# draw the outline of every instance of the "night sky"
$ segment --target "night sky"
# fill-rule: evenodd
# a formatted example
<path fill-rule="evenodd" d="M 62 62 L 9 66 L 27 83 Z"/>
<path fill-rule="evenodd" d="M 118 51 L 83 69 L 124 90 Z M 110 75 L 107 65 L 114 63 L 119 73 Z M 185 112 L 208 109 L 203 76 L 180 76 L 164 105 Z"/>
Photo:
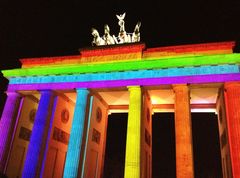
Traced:
<path fill-rule="evenodd" d="M 20 67 L 19 59 L 23 58 L 52 56 L 73 55 L 78 54 L 79 48 L 87 47 L 91 46 L 92 37 L 90 28 L 95 27 L 102 36 L 104 24 L 109 24 L 111 34 L 117 35 L 119 31 L 118 21 L 115 15 L 126 12 L 125 23 L 125 27 L 127 32 L 131 33 L 138 21 L 142 22 L 141 29 L 141 41 L 145 43 L 147 47 L 155 47 L 206 42 L 231 41 L 235 41 L 239 44 L 240 34 L 239 16 L 240 12 L 240 0 L 197 0 L 193 1 L 165 0 L 132 1 L 128 0 L 88 0 L 84 1 L 76 0 L 69 0 L 64 3 L 58 0 L 31 0 L 17 1 L 1 0 L 0 5 L 0 70 Z M 2 106 L 4 98 L 3 93 L 6 89 L 7 80 L 0 75 L 0 109 Z"/>
<path fill-rule="evenodd" d="M 237 46 L 235 51 L 239 53 L 240 33 L 240 0 L 197 0 L 193 1 L 155 0 L 142 1 L 118 0 L 88 0 L 84 1 L 76 0 L 69 0 L 64 3 L 57 0 L 31 0 L 17 1 L 1 0 L 0 5 L 0 70 L 20 67 L 19 58 L 25 58 L 51 56 L 77 55 L 79 48 L 87 47 L 91 46 L 92 37 L 90 28 L 95 27 L 102 36 L 104 24 L 108 24 L 112 34 L 118 35 L 119 30 L 118 21 L 115 15 L 126 12 L 125 25 L 126 31 L 130 33 L 132 32 L 136 23 L 141 20 L 142 25 L 140 29 L 141 33 L 141 41 L 145 43 L 148 48 L 155 47 L 186 44 L 211 42 L 228 41 L 237 41 Z M 0 75 L 0 114 L 1 114 L 5 96 L 4 92 L 8 81 Z"/>

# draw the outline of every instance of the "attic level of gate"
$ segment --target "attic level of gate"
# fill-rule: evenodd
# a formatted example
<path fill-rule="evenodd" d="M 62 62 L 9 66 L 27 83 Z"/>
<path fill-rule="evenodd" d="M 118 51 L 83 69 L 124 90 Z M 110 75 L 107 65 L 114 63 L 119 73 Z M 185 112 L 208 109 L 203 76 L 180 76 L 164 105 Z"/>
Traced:
<path fill-rule="evenodd" d="M 211 55 L 230 54 L 232 53 L 235 46 L 234 40 L 229 42 L 222 42 L 208 43 L 185 45 L 171 46 L 165 47 L 147 48 L 144 43 L 139 43 L 116 45 L 112 45 L 93 47 L 79 49 L 79 55 L 71 56 L 50 57 L 34 58 L 20 59 L 22 64 L 22 68 L 29 68 L 39 66 L 52 66 L 68 64 L 75 64 L 98 63 L 108 62 L 131 61 L 140 60 L 163 59 L 185 57 L 191 57 Z"/>

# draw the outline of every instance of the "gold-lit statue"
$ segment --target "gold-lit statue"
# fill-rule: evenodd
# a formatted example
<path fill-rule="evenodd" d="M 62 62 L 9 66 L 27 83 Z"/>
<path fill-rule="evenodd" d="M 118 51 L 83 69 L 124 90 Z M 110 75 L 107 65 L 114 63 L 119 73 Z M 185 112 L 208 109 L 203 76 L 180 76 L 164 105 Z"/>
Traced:
<path fill-rule="evenodd" d="M 105 45 L 105 42 L 104 41 L 100 36 L 98 32 L 95 28 L 92 28 L 92 33 L 93 37 L 92 46 L 96 46 Z"/>
<path fill-rule="evenodd" d="M 93 46 L 108 45 L 118 44 L 129 43 L 139 42 L 140 40 L 140 30 L 141 22 L 138 22 L 136 25 L 133 33 L 127 33 L 125 29 L 125 23 L 124 19 L 126 15 L 126 13 L 122 13 L 124 14 L 116 15 L 116 16 L 119 21 L 118 22 L 119 27 L 120 25 L 120 30 L 117 37 L 116 38 L 113 34 L 111 37 L 110 33 L 110 29 L 108 25 L 105 25 L 104 28 L 104 36 L 102 37 L 101 38 L 98 32 L 95 28 L 92 28 L 92 32 L 93 38 L 92 44 Z"/>
<path fill-rule="evenodd" d="M 105 45 L 110 45 L 115 44 L 114 36 L 113 38 L 110 34 L 110 29 L 108 25 L 106 24 L 104 27 L 104 33 L 103 40 L 105 41 Z"/>

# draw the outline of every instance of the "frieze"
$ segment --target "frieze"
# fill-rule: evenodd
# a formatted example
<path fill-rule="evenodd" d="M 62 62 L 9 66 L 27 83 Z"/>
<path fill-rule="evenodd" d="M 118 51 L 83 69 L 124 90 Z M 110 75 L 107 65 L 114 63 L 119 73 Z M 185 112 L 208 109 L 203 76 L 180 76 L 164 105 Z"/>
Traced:
<path fill-rule="evenodd" d="M 130 71 L 118 72 L 104 73 L 106 72 L 99 73 L 95 73 L 97 74 L 92 73 L 73 75 L 62 75 L 58 76 L 54 75 L 50 76 L 43 76 L 24 77 L 10 78 L 9 80 L 9 84 L 16 84 L 39 83 L 43 83 L 66 82 L 79 82 L 109 80 L 123 80 L 128 79 L 145 78 L 160 77 L 183 76 L 193 76 L 197 74 L 198 75 L 215 74 L 240 73 L 239 66 L 237 65 L 220 65 L 218 66 L 204 66 L 196 67 L 174 68 L 161 69 L 149 70 L 144 70 Z M 207 68 L 211 68 L 207 71 L 205 69 Z"/>
<path fill-rule="evenodd" d="M 226 130 L 224 130 L 221 136 L 221 148 L 225 148 L 224 147 L 227 143 L 227 139 Z"/>
<path fill-rule="evenodd" d="M 32 131 L 30 129 L 23 127 L 21 127 L 20 130 L 19 134 L 19 138 L 22 139 L 26 141 L 30 141 L 30 139 Z"/>
<path fill-rule="evenodd" d="M 94 128 L 93 127 L 92 137 L 92 141 L 98 144 L 100 144 L 101 134 L 99 131 Z"/>
<path fill-rule="evenodd" d="M 56 141 L 60 142 L 66 145 L 68 145 L 70 134 L 69 134 L 66 132 L 56 127 L 54 127 L 53 135 L 52 138 Z"/>
<path fill-rule="evenodd" d="M 34 123 L 35 119 L 35 117 L 37 110 L 34 108 L 30 110 L 32 111 L 29 112 L 29 119 L 31 123 Z"/>
<path fill-rule="evenodd" d="M 69 110 L 66 108 L 62 110 L 61 113 L 61 121 L 65 124 L 67 124 L 69 120 Z"/>
<path fill-rule="evenodd" d="M 147 129 L 145 127 L 145 141 L 149 147 L 150 145 L 151 147 L 151 137 Z"/>
<path fill-rule="evenodd" d="M 9 84 L 8 87 L 8 91 L 25 90 L 45 90 L 47 89 L 52 90 L 50 89 L 57 90 L 62 90 L 78 88 L 105 88 L 120 87 L 124 87 L 134 85 L 148 86 L 153 85 L 160 85 L 177 84 L 182 83 L 195 84 L 208 83 L 215 82 L 217 83 L 231 81 L 239 81 L 240 79 L 240 74 L 238 73 L 230 73 L 228 74 L 222 74 L 200 75 L 196 76 L 194 75 L 184 76 L 162 77 L 140 78 L 115 80 L 113 79 L 101 81 L 97 81 L 77 82 L 71 82 L 67 81 L 63 82 L 45 83 L 29 84 Z"/>

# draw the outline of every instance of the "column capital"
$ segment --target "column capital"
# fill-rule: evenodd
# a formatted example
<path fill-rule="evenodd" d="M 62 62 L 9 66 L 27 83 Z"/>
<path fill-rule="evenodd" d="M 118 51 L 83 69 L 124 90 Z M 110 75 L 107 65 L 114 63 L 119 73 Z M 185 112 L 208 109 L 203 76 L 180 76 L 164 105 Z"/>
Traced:
<path fill-rule="evenodd" d="M 224 89 L 227 89 L 235 87 L 240 87 L 240 82 L 225 82 L 224 85 Z"/>
<path fill-rule="evenodd" d="M 52 90 L 38 90 L 38 92 L 42 95 L 46 94 L 56 96 L 58 95 L 56 91 Z"/>
<path fill-rule="evenodd" d="M 75 89 L 77 93 L 78 92 L 85 91 L 89 93 L 89 90 L 86 88 L 77 88 Z"/>
<path fill-rule="evenodd" d="M 174 91 L 174 92 L 182 90 L 187 90 L 188 92 L 189 89 L 188 84 L 173 84 L 172 87 Z"/>
<path fill-rule="evenodd" d="M 54 91 L 52 90 L 39 90 L 40 93 L 54 93 Z"/>
<path fill-rule="evenodd" d="M 20 93 L 13 91 L 6 91 L 6 95 L 9 96 L 13 96 L 20 97 L 22 95 Z"/>
<path fill-rule="evenodd" d="M 139 86 L 127 86 L 127 87 L 129 91 L 132 90 L 141 90 L 141 87 Z"/>

